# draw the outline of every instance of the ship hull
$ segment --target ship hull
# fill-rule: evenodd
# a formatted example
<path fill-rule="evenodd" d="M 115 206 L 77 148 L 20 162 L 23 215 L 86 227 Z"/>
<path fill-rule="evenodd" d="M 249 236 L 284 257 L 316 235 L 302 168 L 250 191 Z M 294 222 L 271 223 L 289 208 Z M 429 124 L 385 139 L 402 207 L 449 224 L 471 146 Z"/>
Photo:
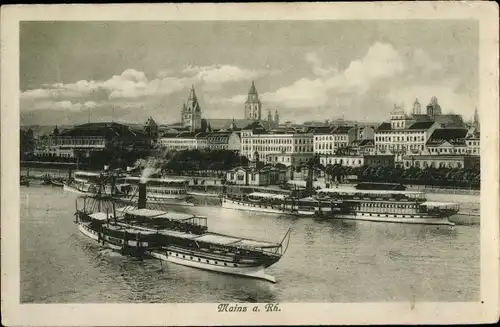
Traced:
<path fill-rule="evenodd" d="M 344 219 L 357 220 L 379 222 L 410 224 L 437 225 L 443 225 L 454 226 L 455 224 L 449 221 L 447 217 L 418 216 L 414 216 L 401 214 L 387 214 L 371 213 L 358 212 L 350 214 L 335 213 L 330 219 Z"/>
<path fill-rule="evenodd" d="M 93 193 L 87 192 L 74 187 L 69 185 L 65 183 L 63 185 L 63 190 L 79 194 L 95 194 Z"/>
<path fill-rule="evenodd" d="M 184 198 L 166 197 L 147 196 L 147 203 L 154 204 L 174 205 L 177 206 L 194 206 L 194 204 L 186 201 L 185 200 Z M 134 197 L 127 196 L 123 196 L 121 197 L 116 197 L 115 200 L 128 203 L 129 202 L 135 201 L 137 199 Z"/>
<path fill-rule="evenodd" d="M 190 192 L 190 191 L 186 194 L 193 196 L 206 197 L 210 197 L 215 198 L 220 197 L 220 195 L 216 193 L 212 193 L 196 192 Z"/>
<path fill-rule="evenodd" d="M 78 223 L 78 230 L 84 235 L 93 240 L 98 241 L 99 237 L 98 238 L 98 233 L 89 227 L 84 223 Z"/>
<path fill-rule="evenodd" d="M 170 248 L 163 248 L 161 249 L 152 249 L 144 251 L 144 255 L 172 263 L 190 267 L 214 272 L 239 276 L 263 280 L 273 283 L 277 283 L 275 277 L 266 273 L 266 266 L 258 262 L 246 263 L 237 263 L 233 262 L 227 257 L 219 257 L 205 253 L 198 253 L 188 249 L 181 251 Z M 123 252 L 123 246 L 114 242 L 110 242 L 110 237 L 105 235 L 101 239 L 98 232 L 92 229 L 85 223 L 79 222 L 78 227 L 79 231 L 85 236 L 108 247 L 112 250 L 119 252 Z M 133 247 L 136 245 L 135 241 L 130 240 L 126 243 Z M 147 248 L 148 244 L 146 241 L 141 244 Z"/>
<path fill-rule="evenodd" d="M 287 205 L 288 209 L 277 208 L 278 206 L 273 207 L 269 205 L 260 205 L 256 203 L 245 202 L 241 201 L 237 201 L 225 198 L 221 203 L 222 208 L 229 209 L 245 211 L 249 211 L 267 213 L 281 215 L 279 214 L 284 214 L 300 216 L 314 216 L 316 212 L 304 210 L 291 210 L 291 206 Z"/>
<path fill-rule="evenodd" d="M 228 265 L 224 265 L 224 262 L 212 259 L 208 259 L 199 255 L 194 254 L 186 255 L 169 249 L 161 250 L 155 250 L 146 252 L 151 256 L 157 259 L 181 265 L 204 270 L 227 274 L 259 279 L 268 281 L 272 283 L 276 283 L 275 277 L 267 274 L 264 265 L 247 265 L 239 264 L 235 267 L 233 263 L 225 263 Z"/>

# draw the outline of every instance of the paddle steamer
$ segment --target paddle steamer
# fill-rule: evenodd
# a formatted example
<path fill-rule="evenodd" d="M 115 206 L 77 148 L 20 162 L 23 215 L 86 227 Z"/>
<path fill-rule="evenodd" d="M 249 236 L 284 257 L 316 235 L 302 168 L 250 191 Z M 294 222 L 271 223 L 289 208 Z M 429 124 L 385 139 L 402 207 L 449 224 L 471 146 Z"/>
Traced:
<path fill-rule="evenodd" d="M 122 194 L 121 199 L 127 201 L 134 197 L 134 195 L 138 193 L 139 185 L 141 183 L 145 183 L 148 189 L 147 196 L 147 201 L 150 203 L 155 203 L 186 206 L 194 206 L 194 204 L 188 201 L 190 197 L 187 192 L 189 181 L 184 179 L 152 178 L 145 178 L 134 176 L 125 176 L 123 186 L 118 187 Z"/>
<path fill-rule="evenodd" d="M 425 193 L 414 191 L 375 189 L 337 188 L 319 190 L 311 198 L 319 203 L 320 210 L 325 213 L 329 213 L 329 216 L 336 219 L 351 219 L 382 222 L 437 225 L 455 225 L 447 219 L 453 215 L 457 214 L 459 210 L 459 204 L 427 201 Z"/>
<path fill-rule="evenodd" d="M 221 201 L 221 205 L 223 208 L 247 211 L 251 211 L 274 214 L 285 214 L 297 216 L 314 216 L 317 212 L 317 208 L 308 201 L 301 201 L 290 196 L 282 194 L 277 194 L 258 192 L 254 192 L 252 193 L 239 196 L 229 195 L 223 195 Z"/>
<path fill-rule="evenodd" d="M 145 208 L 147 207 L 146 184 L 138 183 L 138 205 L 115 208 L 115 202 L 112 196 L 99 195 L 83 197 L 83 207 L 79 208 L 78 200 L 75 221 L 80 232 L 95 241 L 121 253 L 141 258 L 151 257 L 181 265 L 228 274 L 243 276 L 276 282 L 274 277 L 266 273 L 266 269 L 280 260 L 286 251 L 290 237 L 290 229 L 279 243 L 262 241 L 209 232 L 207 225 L 207 218 L 198 216 Z"/>
<path fill-rule="evenodd" d="M 300 216 L 316 216 L 329 217 L 335 219 L 351 219 L 384 222 L 416 224 L 443 225 L 455 225 L 447 219 L 459 212 L 459 204 L 427 201 L 425 193 L 414 191 L 406 191 L 404 186 L 380 183 L 361 183 L 355 188 L 344 187 L 323 189 L 311 191 L 311 195 L 302 197 L 255 192 L 247 195 L 238 196 L 224 195 L 221 204 L 223 208 L 279 214 L 288 214 Z"/>

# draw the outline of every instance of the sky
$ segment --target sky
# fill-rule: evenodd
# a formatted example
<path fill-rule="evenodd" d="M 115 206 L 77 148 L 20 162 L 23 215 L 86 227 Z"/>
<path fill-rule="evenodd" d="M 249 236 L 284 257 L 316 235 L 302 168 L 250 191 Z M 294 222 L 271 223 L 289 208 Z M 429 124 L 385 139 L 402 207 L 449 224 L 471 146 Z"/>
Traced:
<path fill-rule="evenodd" d="M 349 120 L 380 122 L 386 120 L 395 104 L 410 112 L 414 101 L 418 98 L 424 109 L 433 95 L 437 97 L 444 113 L 460 114 L 469 120 L 478 104 L 479 64 L 478 25 L 476 21 L 397 20 L 384 21 L 178 21 L 164 22 L 22 22 L 20 30 L 20 95 L 21 125 L 81 124 L 89 121 L 117 121 L 143 124 L 151 115 L 160 125 L 180 121 L 180 108 L 187 99 L 191 85 L 195 87 L 204 118 L 244 118 L 244 102 L 253 79 L 262 101 L 264 118 L 269 110 L 279 110 L 281 121 L 320 121 L 342 117 Z"/>

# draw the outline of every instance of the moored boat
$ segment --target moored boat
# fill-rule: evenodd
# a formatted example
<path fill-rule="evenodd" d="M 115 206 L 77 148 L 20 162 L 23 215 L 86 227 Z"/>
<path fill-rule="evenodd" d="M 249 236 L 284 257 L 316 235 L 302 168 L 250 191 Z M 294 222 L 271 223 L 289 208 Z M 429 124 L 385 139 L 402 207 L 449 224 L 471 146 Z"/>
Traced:
<path fill-rule="evenodd" d="M 266 268 L 278 262 L 287 250 L 290 233 L 290 229 L 280 243 L 256 240 L 209 232 L 207 225 L 207 218 L 188 214 L 184 214 L 161 210 L 154 210 L 146 208 L 146 188 L 145 184 L 139 184 L 138 205 L 115 208 L 115 203 L 111 197 L 95 196 L 84 196 L 82 209 L 77 208 L 75 221 L 81 233 L 93 240 L 123 254 L 144 258 L 151 257 L 181 265 L 228 274 L 243 276 L 276 282 L 275 278 L 266 273 Z"/>
<path fill-rule="evenodd" d="M 55 179 L 51 179 L 51 181 L 50 181 L 52 186 L 60 187 L 64 187 L 64 182 L 61 180 Z"/>
<path fill-rule="evenodd" d="M 305 203 L 301 204 L 295 199 L 283 194 L 277 194 L 258 192 L 254 192 L 252 193 L 240 196 L 222 195 L 221 205 L 223 208 L 247 211 L 251 211 L 274 214 L 285 214 L 301 216 L 315 216 L 317 208 L 306 204 Z"/>
<path fill-rule="evenodd" d="M 187 186 L 189 182 L 188 180 L 180 179 L 156 178 L 145 178 L 133 176 L 126 176 L 123 181 L 123 184 L 116 186 L 121 193 L 119 200 L 126 202 L 132 200 L 138 192 L 139 184 L 144 182 L 147 186 L 148 191 L 147 198 L 148 203 L 165 204 L 181 206 L 194 206 L 194 204 L 187 201 L 190 197 L 187 193 Z"/>
<path fill-rule="evenodd" d="M 459 212 L 459 204 L 427 201 L 424 192 L 411 191 L 376 189 L 335 188 L 331 189 L 319 189 L 313 198 L 319 202 L 321 206 L 327 206 L 333 201 L 341 202 L 343 204 L 338 211 L 332 212 L 331 217 L 341 219 L 351 219 L 382 222 L 437 225 L 455 225 L 447 218 Z"/>
<path fill-rule="evenodd" d="M 20 186 L 30 186 L 30 182 L 28 178 L 24 177 L 21 177 L 20 180 Z"/>

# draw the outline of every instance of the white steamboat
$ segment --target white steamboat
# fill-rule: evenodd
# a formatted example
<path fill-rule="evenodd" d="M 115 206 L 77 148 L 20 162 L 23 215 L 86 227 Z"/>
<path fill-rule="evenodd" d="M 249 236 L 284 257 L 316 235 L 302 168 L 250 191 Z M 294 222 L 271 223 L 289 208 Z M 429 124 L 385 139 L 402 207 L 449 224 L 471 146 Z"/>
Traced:
<path fill-rule="evenodd" d="M 441 225 L 455 225 L 447 219 L 459 212 L 459 204 L 427 201 L 425 193 L 414 191 L 388 190 L 364 190 L 352 188 L 334 188 L 332 189 L 324 189 L 318 190 L 316 195 L 311 198 L 318 202 L 321 209 L 325 211 L 330 211 L 330 217 L 337 219 L 351 219 L 382 222 L 414 224 Z"/>
<path fill-rule="evenodd" d="M 223 195 L 221 202 L 222 208 L 238 210 L 259 212 L 273 214 L 285 214 L 299 216 L 314 216 L 316 212 L 315 208 L 300 202 L 299 200 L 283 194 L 277 194 L 258 192 L 254 192 L 246 195 L 237 196 Z"/>
<path fill-rule="evenodd" d="M 194 204 L 187 201 L 190 198 L 187 192 L 189 181 L 184 179 L 152 178 L 145 178 L 130 176 L 126 176 L 124 182 L 129 188 L 123 187 L 119 188 L 123 195 L 119 198 L 126 201 L 130 200 L 138 193 L 139 183 L 146 183 L 148 190 L 147 199 L 148 203 L 153 203 L 186 206 L 193 206 Z"/>
<path fill-rule="evenodd" d="M 114 201 L 107 205 L 101 205 L 101 200 L 97 207 L 95 201 L 103 198 L 84 198 L 83 209 L 77 209 L 75 221 L 81 233 L 93 240 L 123 254 L 131 255 L 142 258 L 151 257 L 181 265 L 223 273 L 260 279 L 272 282 L 276 282 L 275 278 L 266 273 L 266 268 L 278 262 L 287 250 L 290 234 L 290 229 L 280 243 L 255 240 L 209 232 L 207 226 L 207 218 L 198 216 L 145 208 L 146 204 L 145 184 L 139 184 L 139 198 L 137 207 L 128 206 L 118 209 L 114 209 Z M 286 248 L 282 245 L 286 239 Z"/>

